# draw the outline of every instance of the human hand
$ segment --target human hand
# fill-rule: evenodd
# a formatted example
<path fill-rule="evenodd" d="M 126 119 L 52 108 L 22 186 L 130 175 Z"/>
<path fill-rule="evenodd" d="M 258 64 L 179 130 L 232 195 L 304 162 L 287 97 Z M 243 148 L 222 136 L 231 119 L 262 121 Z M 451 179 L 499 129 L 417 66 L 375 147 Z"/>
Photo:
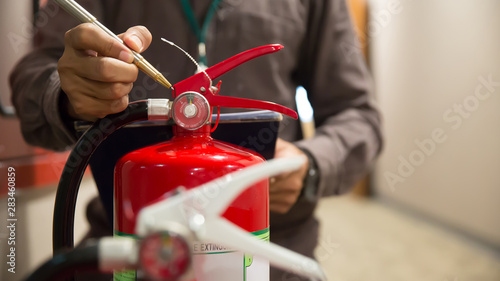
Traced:
<path fill-rule="evenodd" d="M 93 24 L 86 23 L 69 30 L 65 35 L 65 50 L 58 63 L 58 70 L 62 89 L 67 95 L 69 102 L 67 107 L 68 113 L 73 118 L 82 120 L 93 121 L 106 115 L 123 111 L 128 105 L 128 96 L 138 75 L 138 68 L 132 63 L 134 59 L 131 51 Z M 139 53 L 147 49 L 152 41 L 152 36 L 148 29 L 142 26 L 134 26 L 119 36 L 128 47 Z"/>
<path fill-rule="evenodd" d="M 309 165 L 307 160 L 299 169 L 291 172 L 283 173 L 270 179 L 269 195 L 270 209 L 271 211 L 282 214 L 287 213 L 297 200 L 302 191 L 303 184 Z M 276 150 L 274 158 L 280 158 L 301 155 L 307 159 L 308 159 L 305 153 L 299 149 L 293 144 L 284 140 L 279 138 L 276 144 Z"/>

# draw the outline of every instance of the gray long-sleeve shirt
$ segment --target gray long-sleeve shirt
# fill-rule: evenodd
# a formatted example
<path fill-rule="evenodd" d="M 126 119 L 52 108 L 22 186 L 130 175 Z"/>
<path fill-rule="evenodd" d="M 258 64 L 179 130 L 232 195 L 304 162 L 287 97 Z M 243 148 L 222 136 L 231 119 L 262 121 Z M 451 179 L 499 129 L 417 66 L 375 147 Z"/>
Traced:
<path fill-rule="evenodd" d="M 295 88 L 300 85 L 305 87 L 314 110 L 314 119 L 317 126 L 315 136 L 311 139 L 298 141 L 301 135 L 299 122 L 286 118 L 279 136 L 290 141 L 311 153 L 319 167 L 320 175 L 318 197 L 346 192 L 370 168 L 381 148 L 380 117 L 370 100 L 371 82 L 345 4 L 343 0 L 223 0 L 209 26 L 206 41 L 208 65 L 213 65 L 233 55 L 251 48 L 278 42 L 286 47 L 279 52 L 248 62 L 220 77 L 223 82 L 220 94 L 272 101 L 295 109 Z M 61 151 L 76 142 L 74 133 L 65 126 L 59 106 L 61 92 L 56 68 L 58 59 L 64 50 L 64 33 L 79 23 L 50 1 L 37 24 L 35 39 L 36 49 L 22 60 L 13 71 L 11 78 L 14 105 L 21 120 L 22 130 L 26 140 L 31 144 Z M 188 24 L 179 1 L 81 0 L 77 1 L 115 33 L 121 33 L 135 25 L 145 25 L 153 34 L 153 42 L 143 55 L 174 84 L 194 74 L 195 66 L 181 52 L 158 40 L 162 37 L 174 42 L 196 57 L 198 53 L 198 42 Z M 296 229 L 302 223 L 305 233 L 309 232 L 315 202 L 300 199 L 287 215 L 271 215 L 271 225 L 278 229 L 288 229 L 292 223 Z M 170 97 L 170 91 L 156 84 L 141 72 L 130 94 L 130 101 L 149 97 Z M 201 23 L 211 1 L 190 1 L 197 17 Z M 298 248 L 293 246 L 295 238 L 283 244 L 311 256 L 315 242 L 305 243 Z M 300 231 L 293 231 L 301 242 Z M 274 238 L 279 238 L 280 234 L 273 231 Z"/>

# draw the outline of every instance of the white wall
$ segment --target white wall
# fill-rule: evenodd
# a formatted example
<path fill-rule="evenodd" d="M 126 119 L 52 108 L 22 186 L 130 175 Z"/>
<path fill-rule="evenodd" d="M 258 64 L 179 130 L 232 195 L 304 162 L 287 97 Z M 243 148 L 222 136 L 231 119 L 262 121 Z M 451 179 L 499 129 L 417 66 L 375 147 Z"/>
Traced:
<path fill-rule="evenodd" d="M 375 78 L 378 98 L 384 117 L 386 141 L 385 150 L 377 166 L 374 182 L 378 196 L 403 204 L 486 241 L 500 246 L 500 1 L 494 0 L 471 1 L 467 0 L 426 0 L 418 1 L 404 0 L 396 2 L 387 0 L 375 0 L 371 2 L 372 14 L 371 25 L 379 28 L 370 34 L 372 66 Z M 497 81 L 487 86 L 484 80 Z M 390 13 L 387 5 L 393 5 Z"/>
<path fill-rule="evenodd" d="M 7 197 L 0 198 L 0 220 L 2 228 L 0 230 L 0 280 L 13 281 L 22 280 L 50 257 L 52 256 L 52 224 L 56 186 L 49 186 L 38 189 L 26 189 L 16 190 L 16 215 L 17 219 L 15 232 L 16 250 L 16 270 L 15 274 L 8 272 L 7 257 L 10 246 L 7 245 L 8 231 L 6 226 Z M 92 179 L 86 179 L 80 188 L 75 216 L 75 243 L 78 243 L 88 230 L 88 225 L 85 215 L 85 210 L 88 202 L 97 195 L 97 190 Z"/>
<path fill-rule="evenodd" d="M 33 34 L 32 21 L 32 1 L 0 1 L 0 46 L 3 54 L 0 57 L 0 96 L 4 104 L 11 104 L 9 99 L 10 95 L 7 81 L 9 73 L 14 65 L 24 54 L 30 50 L 32 46 L 31 41 L 31 35 Z"/>

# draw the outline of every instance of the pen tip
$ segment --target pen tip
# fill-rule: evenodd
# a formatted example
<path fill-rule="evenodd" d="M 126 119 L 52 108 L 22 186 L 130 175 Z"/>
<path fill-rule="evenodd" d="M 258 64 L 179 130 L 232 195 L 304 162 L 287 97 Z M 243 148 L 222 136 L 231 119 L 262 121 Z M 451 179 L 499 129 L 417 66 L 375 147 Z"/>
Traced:
<path fill-rule="evenodd" d="M 167 88 L 171 88 L 172 85 L 171 84 L 163 75 L 160 75 L 157 80 L 159 83 Z"/>

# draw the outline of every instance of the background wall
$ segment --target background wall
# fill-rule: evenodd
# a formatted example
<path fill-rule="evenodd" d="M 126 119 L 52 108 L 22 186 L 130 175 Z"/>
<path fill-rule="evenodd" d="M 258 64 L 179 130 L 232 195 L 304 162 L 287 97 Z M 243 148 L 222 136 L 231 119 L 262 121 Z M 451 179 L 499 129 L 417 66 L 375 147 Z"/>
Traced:
<path fill-rule="evenodd" d="M 57 180 L 60 174 L 65 158 L 65 154 L 53 154 L 27 145 L 22 138 L 18 120 L 14 118 L 5 118 L 0 116 L 0 244 L 0 280 L 13 281 L 21 280 L 49 257 L 52 253 L 52 217 L 56 186 L 46 184 Z M 32 37 L 34 30 L 32 23 L 33 13 L 32 1 L 0 1 L 0 48 L 2 52 L 0 59 L 0 98 L 3 105 L 10 106 L 10 92 L 8 84 L 8 76 L 13 66 L 32 46 Z M 8 272 L 7 257 L 9 253 L 7 221 L 7 198 L 5 194 L 7 185 L 7 167 L 15 167 L 17 172 L 16 179 L 17 186 L 16 195 L 16 270 L 15 274 Z M 96 194 L 95 185 L 88 187 L 82 187 L 77 208 L 75 223 L 75 241 L 79 240 L 86 233 L 87 223 L 84 214 L 86 203 Z M 39 183 L 38 189 L 32 189 Z M 21 189 L 21 185 L 26 188 Z"/>
<path fill-rule="evenodd" d="M 386 1 L 371 1 L 371 16 L 367 38 L 371 45 L 372 67 L 377 88 L 378 98 L 385 120 L 386 147 L 375 172 L 374 186 L 379 197 L 404 206 L 500 247 L 500 15 L 500 1 L 492 0 L 475 1 L 463 0 Z"/>
<path fill-rule="evenodd" d="M 17 219 L 16 226 L 16 273 L 13 274 L 7 271 L 8 266 L 7 263 L 8 246 L 7 241 L 7 228 L 3 227 L 0 231 L 0 280 L 11 281 L 23 280 L 29 274 L 49 258 L 52 256 L 52 224 L 56 186 L 53 185 L 38 189 L 26 189 L 16 192 L 16 215 Z M 97 190 L 92 180 L 86 180 L 82 185 L 79 192 L 77 207 L 75 213 L 75 243 L 78 243 L 88 230 L 88 225 L 85 215 L 85 209 L 88 202 L 97 195 Z M 0 222 L 5 226 L 6 218 L 7 202 L 6 198 L 0 198 Z"/>

